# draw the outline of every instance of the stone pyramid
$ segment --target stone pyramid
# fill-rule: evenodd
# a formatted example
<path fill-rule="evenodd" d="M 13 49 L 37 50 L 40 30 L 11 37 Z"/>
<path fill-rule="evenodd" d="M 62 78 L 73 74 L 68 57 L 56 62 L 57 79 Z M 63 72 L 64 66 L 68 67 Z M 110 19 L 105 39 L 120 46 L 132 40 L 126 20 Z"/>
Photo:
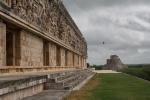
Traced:
<path fill-rule="evenodd" d="M 119 57 L 116 55 L 111 55 L 109 60 L 108 58 L 107 60 L 107 64 L 105 64 L 102 68 L 102 70 L 116 70 L 124 68 L 128 67 L 127 66 L 123 64 Z"/>

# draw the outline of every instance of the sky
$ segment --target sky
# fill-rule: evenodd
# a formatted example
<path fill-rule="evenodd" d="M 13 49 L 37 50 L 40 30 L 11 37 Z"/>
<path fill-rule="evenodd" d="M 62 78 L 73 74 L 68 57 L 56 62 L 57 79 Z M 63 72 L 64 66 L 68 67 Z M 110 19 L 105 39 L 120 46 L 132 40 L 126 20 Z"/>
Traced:
<path fill-rule="evenodd" d="M 150 63 L 150 0 L 63 0 L 63 3 L 82 33 L 85 38 L 87 42 L 88 48 L 88 57 L 87 62 L 91 65 L 95 64 L 98 65 L 102 65 L 106 64 L 106 59 L 110 59 L 110 55 L 118 55 L 124 64 L 133 64 Z"/>

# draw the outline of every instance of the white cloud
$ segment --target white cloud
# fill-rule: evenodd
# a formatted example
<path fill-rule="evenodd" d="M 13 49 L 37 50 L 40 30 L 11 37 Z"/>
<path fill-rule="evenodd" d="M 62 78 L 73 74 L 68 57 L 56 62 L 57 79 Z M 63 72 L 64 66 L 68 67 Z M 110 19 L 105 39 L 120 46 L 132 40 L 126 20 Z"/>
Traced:
<path fill-rule="evenodd" d="M 105 64 L 110 55 L 116 54 L 117 55 L 123 60 L 123 63 L 150 63 L 150 56 L 149 58 L 150 50 L 150 33 L 149 35 L 150 29 L 150 11 L 149 7 L 150 5 L 150 1 L 144 0 L 143 1 L 137 0 L 124 0 L 121 2 L 117 0 L 98 0 L 92 1 L 92 5 L 90 0 L 64 0 L 64 4 L 65 4 L 69 12 L 86 39 L 88 44 L 88 62 L 91 64 Z M 80 5 L 83 3 L 80 3 L 84 1 L 84 5 Z M 106 42 L 103 45 L 102 42 Z"/>

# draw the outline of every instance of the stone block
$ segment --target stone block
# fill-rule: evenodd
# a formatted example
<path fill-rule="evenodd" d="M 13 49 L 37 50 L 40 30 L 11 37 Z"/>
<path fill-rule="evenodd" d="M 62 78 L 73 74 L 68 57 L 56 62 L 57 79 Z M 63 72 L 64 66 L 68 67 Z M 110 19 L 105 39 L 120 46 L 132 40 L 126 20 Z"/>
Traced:
<path fill-rule="evenodd" d="M 43 50 L 43 41 L 45 41 L 46 40 L 42 37 L 40 37 L 41 33 L 46 39 L 47 37 L 47 42 L 53 41 L 53 42 L 57 41 L 57 43 L 51 43 L 49 48 L 47 52 L 49 52 L 49 55 L 46 57 L 49 57 L 48 62 L 52 62 L 51 65 L 51 66 L 55 66 L 58 60 L 56 56 L 57 53 L 56 50 L 57 45 L 62 45 L 59 47 L 63 48 L 61 47 L 65 48 L 63 49 L 61 49 L 60 59 L 60 66 L 66 66 L 64 65 L 73 66 L 78 66 L 79 64 L 79 60 L 76 56 L 73 56 L 74 53 L 75 52 L 70 49 L 70 53 L 66 56 L 68 60 L 66 65 L 65 61 L 66 62 L 65 54 L 64 50 L 67 47 L 63 46 L 66 45 L 70 48 L 74 49 L 75 51 L 79 51 L 77 49 L 78 46 L 80 50 L 80 52 L 82 55 L 86 53 L 86 42 L 82 35 L 78 29 L 79 28 L 74 27 L 74 21 L 72 25 L 72 18 L 71 20 L 69 16 L 69 20 L 68 17 L 66 22 L 66 18 L 65 18 L 62 17 L 63 24 L 61 24 L 64 29 L 62 33 L 66 36 L 62 36 L 62 38 L 58 38 L 60 37 L 58 34 L 60 29 L 59 28 L 57 25 L 57 20 L 50 22 L 49 23 L 47 27 L 49 29 L 46 29 L 43 25 L 39 25 L 40 27 L 40 29 L 35 21 L 31 22 L 22 18 L 17 18 L 20 17 L 20 13 L 18 14 L 14 14 L 13 10 L 11 10 L 11 3 L 5 1 L 9 1 L 8 0 L 4 0 L 1 2 L 5 2 L 5 6 L 7 6 L 9 5 L 10 12 L 9 13 L 11 14 L 7 14 L 2 12 L 4 15 L 5 16 L 10 16 L 7 18 L 11 18 L 12 22 L 14 22 L 9 25 L 7 22 L 7 20 L 5 20 L 5 23 L 7 24 L 7 28 L 10 29 L 12 28 L 12 30 L 17 33 L 16 40 L 16 52 L 22 55 L 16 55 L 17 59 L 21 59 L 22 62 L 19 64 L 24 65 L 42 65 L 42 63 L 44 63 L 43 57 L 43 53 L 46 52 Z M 0 25 L 0 46 L 2 49 L 0 52 L 1 53 L 5 54 L 3 57 L 6 56 L 6 30 L 6 26 L 3 22 L 3 18 L 1 18 Z M 81 65 L 85 65 L 86 62 L 83 59 Z M 62 10 L 62 13 L 68 14 L 66 11 L 67 10 Z M 41 11 L 43 11 L 43 7 L 46 5 L 42 4 L 40 5 L 43 6 L 41 9 Z M 1 8 L 7 11 L 6 7 L 4 7 L 1 5 L 2 6 Z M 18 25 L 24 26 L 24 29 L 21 30 L 21 27 Z M 25 24 L 27 22 L 28 22 L 32 24 L 33 25 Z M 48 35 L 54 38 L 48 38 Z M 76 45 L 72 46 L 73 42 Z M 32 32 L 36 34 L 34 34 L 30 33 Z M 52 32 L 50 33 L 45 33 L 47 32 Z M 32 59 L 27 59 L 30 57 Z M 41 32 L 39 35 L 38 32 Z M 26 22 L 24 23 L 20 23 L 22 22 Z M 16 31 L 16 29 L 18 29 L 17 32 Z M 20 10 L 22 8 L 21 6 Z M 33 13 L 32 10 L 31 13 Z M 41 19 L 40 19 L 41 21 L 43 20 Z M 19 2 L 22 3 L 24 2 Z M 18 12 L 17 10 L 16 13 Z M 17 16 L 16 18 L 14 17 Z M 13 27 L 10 26 L 12 25 Z M 17 25 L 19 26 L 14 26 Z M 73 34 L 68 34 L 71 33 Z"/>
<path fill-rule="evenodd" d="M 21 59 L 16 59 L 16 66 L 20 66 L 21 64 Z"/>

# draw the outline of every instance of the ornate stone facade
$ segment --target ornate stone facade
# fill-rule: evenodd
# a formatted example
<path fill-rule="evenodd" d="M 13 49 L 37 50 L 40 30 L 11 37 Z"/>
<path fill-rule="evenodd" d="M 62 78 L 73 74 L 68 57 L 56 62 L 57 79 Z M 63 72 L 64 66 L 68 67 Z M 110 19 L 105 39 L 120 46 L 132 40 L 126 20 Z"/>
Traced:
<path fill-rule="evenodd" d="M 69 14 L 60 0 L 1 0 L 0 3 L 0 55 L 0 66 L 70 66 L 86 68 L 87 48 L 87 44 L 82 34 L 72 19 Z"/>

